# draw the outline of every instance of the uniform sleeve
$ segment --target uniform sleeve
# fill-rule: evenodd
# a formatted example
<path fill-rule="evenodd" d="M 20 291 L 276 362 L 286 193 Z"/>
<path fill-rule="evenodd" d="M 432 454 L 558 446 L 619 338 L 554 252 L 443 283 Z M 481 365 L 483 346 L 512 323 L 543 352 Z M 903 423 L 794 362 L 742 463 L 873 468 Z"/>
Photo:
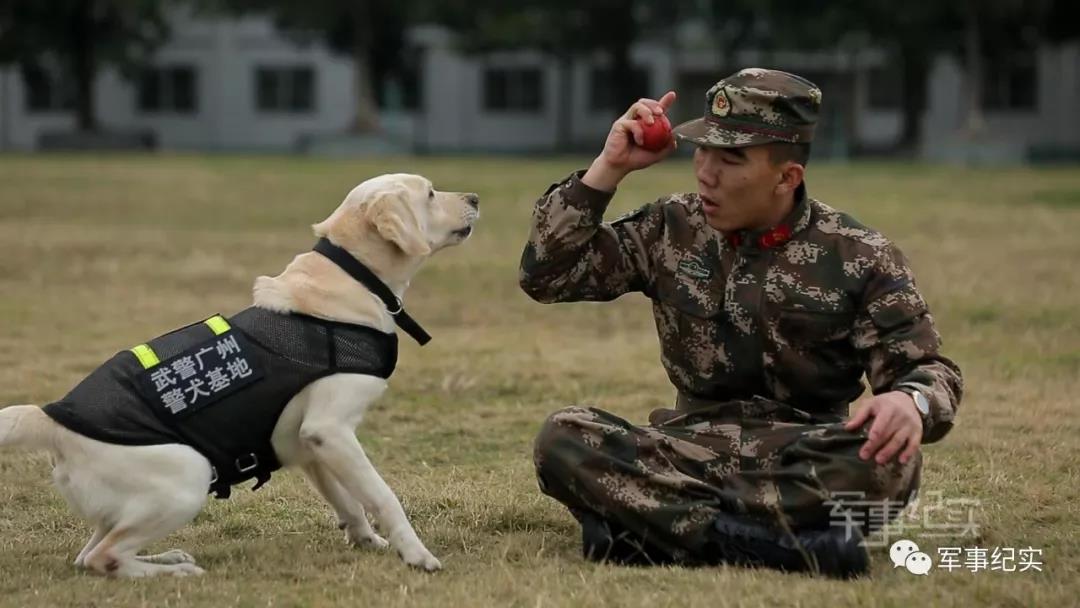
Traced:
<path fill-rule="evenodd" d="M 924 421 L 923 443 L 932 443 L 944 437 L 952 427 L 963 392 L 963 378 L 956 364 L 940 354 L 941 340 L 925 301 L 917 289 L 906 259 L 895 246 L 891 245 L 879 254 L 864 292 L 863 305 L 855 323 L 854 344 L 861 354 L 866 373 L 873 393 L 878 394 L 895 390 L 902 385 L 915 386 L 926 396 L 930 404 L 929 419 Z"/>
<path fill-rule="evenodd" d="M 663 218 L 663 212 L 659 200 L 611 223 L 603 223 L 603 213 L 614 194 L 593 189 L 581 182 L 582 172 L 577 172 L 564 181 L 551 186 L 535 204 L 530 235 L 521 258 L 519 281 L 521 287 L 531 298 L 544 303 L 580 301 L 607 301 L 629 292 L 649 290 L 653 280 L 652 264 L 648 255 L 649 247 L 658 237 Z"/>

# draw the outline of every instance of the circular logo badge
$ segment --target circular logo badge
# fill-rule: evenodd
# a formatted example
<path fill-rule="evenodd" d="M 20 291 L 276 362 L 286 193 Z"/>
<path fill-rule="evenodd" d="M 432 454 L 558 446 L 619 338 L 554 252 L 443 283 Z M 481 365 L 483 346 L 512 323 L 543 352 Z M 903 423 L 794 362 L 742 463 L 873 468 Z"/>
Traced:
<path fill-rule="evenodd" d="M 725 117 L 730 113 L 731 105 L 724 88 L 722 87 L 718 89 L 718 90 L 713 99 L 712 108 L 712 113 L 717 116 L 721 117 Z"/>

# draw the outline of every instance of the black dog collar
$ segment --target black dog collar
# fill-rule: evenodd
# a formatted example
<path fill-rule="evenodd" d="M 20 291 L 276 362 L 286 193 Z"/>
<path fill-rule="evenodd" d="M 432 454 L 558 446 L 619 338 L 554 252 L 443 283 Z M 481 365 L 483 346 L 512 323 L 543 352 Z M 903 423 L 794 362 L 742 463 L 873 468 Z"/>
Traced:
<path fill-rule="evenodd" d="M 342 248 L 332 243 L 327 238 L 321 238 L 313 249 L 329 259 L 353 278 L 365 286 L 382 301 L 398 326 L 407 333 L 421 345 L 428 343 L 432 338 L 404 309 L 402 301 L 394 294 L 390 288 L 377 277 L 375 273 Z"/>

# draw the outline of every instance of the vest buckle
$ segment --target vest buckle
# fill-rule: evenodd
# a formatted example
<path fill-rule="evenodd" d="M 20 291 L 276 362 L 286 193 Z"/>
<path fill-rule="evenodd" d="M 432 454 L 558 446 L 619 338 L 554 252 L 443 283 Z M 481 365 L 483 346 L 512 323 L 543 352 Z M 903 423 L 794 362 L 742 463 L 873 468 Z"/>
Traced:
<path fill-rule="evenodd" d="M 239 473 L 247 473 L 254 470 L 260 465 L 257 456 L 253 453 L 251 453 L 240 457 L 235 460 L 235 465 Z M 249 462 L 245 462 L 246 458 L 251 460 Z"/>

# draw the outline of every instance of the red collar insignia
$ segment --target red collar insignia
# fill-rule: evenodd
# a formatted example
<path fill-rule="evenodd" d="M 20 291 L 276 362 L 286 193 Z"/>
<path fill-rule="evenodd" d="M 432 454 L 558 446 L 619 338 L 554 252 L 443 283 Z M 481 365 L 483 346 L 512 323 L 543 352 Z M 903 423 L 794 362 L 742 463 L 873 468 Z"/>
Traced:
<path fill-rule="evenodd" d="M 792 235 L 792 229 L 790 225 L 786 224 L 781 224 L 771 229 L 751 238 L 750 242 L 755 243 L 760 249 L 767 249 L 781 245 L 790 240 Z M 746 239 L 743 232 L 736 232 L 726 235 L 726 238 L 733 248 L 738 248 Z"/>

